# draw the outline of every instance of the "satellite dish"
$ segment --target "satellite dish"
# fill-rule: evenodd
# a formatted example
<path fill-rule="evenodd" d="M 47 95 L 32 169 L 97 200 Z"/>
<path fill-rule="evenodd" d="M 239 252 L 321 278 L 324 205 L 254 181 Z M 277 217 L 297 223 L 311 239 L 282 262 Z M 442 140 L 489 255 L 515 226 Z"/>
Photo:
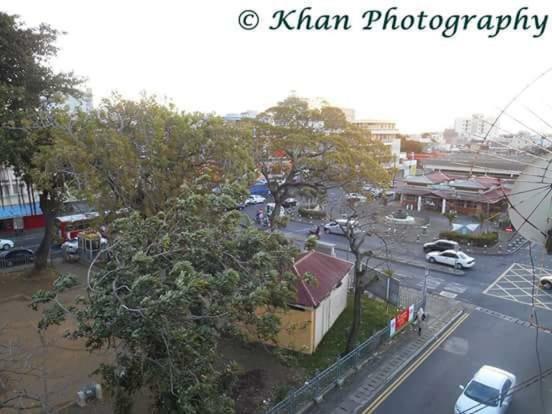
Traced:
<path fill-rule="evenodd" d="M 552 155 L 546 158 L 542 158 L 535 161 L 523 171 L 513 185 L 511 194 L 508 198 L 509 202 L 509 206 L 508 213 L 512 224 L 519 234 L 528 240 L 544 246 L 548 236 L 548 232 L 552 227 Z"/>

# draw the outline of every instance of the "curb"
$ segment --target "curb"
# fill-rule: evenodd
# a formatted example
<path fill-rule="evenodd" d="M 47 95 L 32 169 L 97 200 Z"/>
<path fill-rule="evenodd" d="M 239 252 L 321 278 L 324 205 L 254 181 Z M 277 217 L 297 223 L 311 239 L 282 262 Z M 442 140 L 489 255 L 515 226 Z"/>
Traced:
<path fill-rule="evenodd" d="M 450 269 L 446 267 L 435 266 L 435 265 L 429 263 L 414 261 L 410 259 L 402 259 L 395 257 L 391 257 L 376 255 L 372 256 L 377 259 L 393 262 L 401 264 L 405 264 L 424 269 L 428 268 L 429 270 L 437 272 L 450 274 L 456 276 L 461 276 L 465 275 L 465 271 L 454 269 Z M 350 250 L 347 250 L 340 247 L 334 246 L 334 249 L 344 252 L 351 253 Z"/>
<path fill-rule="evenodd" d="M 436 266 L 425 262 L 416 261 L 409 259 L 402 259 L 394 257 L 390 257 L 378 255 L 373 255 L 373 257 L 382 260 L 384 260 L 401 264 L 405 264 L 424 269 L 428 268 L 429 269 L 436 272 L 450 274 L 456 276 L 462 276 L 466 273 L 461 270 L 447 268 L 447 267 Z M 283 232 L 284 236 L 295 241 L 304 242 L 303 238 L 293 233 Z M 351 251 L 339 246 L 334 243 L 334 249 L 343 252 L 347 253 L 351 253 Z"/>
<path fill-rule="evenodd" d="M 356 408 L 355 412 L 364 411 L 381 393 L 395 378 L 415 360 L 431 345 L 442 336 L 445 331 L 453 324 L 465 313 L 464 309 L 460 309 L 456 314 L 427 341 L 421 347 L 396 369 L 388 375 L 384 382 L 376 388 L 372 396 L 361 406 Z"/>

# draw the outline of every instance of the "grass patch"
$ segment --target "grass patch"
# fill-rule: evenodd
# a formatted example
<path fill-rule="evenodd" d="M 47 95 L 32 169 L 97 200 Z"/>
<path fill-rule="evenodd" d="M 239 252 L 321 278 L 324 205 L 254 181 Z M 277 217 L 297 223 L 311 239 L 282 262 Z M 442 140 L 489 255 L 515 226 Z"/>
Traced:
<path fill-rule="evenodd" d="M 339 355 L 344 352 L 347 340 L 348 332 L 352 322 L 353 314 L 353 296 L 349 294 L 346 308 L 325 336 L 314 354 L 310 355 L 302 354 L 295 354 L 296 358 L 296 364 L 306 370 L 308 375 L 312 375 L 316 370 L 321 370 L 334 363 Z M 360 344 L 374 334 L 373 333 L 383 328 L 396 313 L 396 307 L 362 296 L 362 314 L 359 337 Z"/>

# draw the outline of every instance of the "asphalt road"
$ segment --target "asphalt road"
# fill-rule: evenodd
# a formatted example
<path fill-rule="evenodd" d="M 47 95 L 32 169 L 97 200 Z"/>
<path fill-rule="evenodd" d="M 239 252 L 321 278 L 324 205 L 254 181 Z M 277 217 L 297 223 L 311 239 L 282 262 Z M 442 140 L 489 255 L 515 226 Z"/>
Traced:
<path fill-rule="evenodd" d="M 509 321 L 501 320 L 475 310 L 460 327 L 375 410 L 375 414 L 386 414 L 453 413 L 454 404 L 460 393 L 459 384 L 465 385 L 482 365 L 492 365 L 514 373 L 518 379 L 518 383 L 539 374 L 535 350 L 535 329 L 523 327 Z M 552 413 L 552 375 L 543 379 L 543 397 L 547 411 L 542 410 L 539 394 L 539 384 L 537 383 L 515 393 L 508 414 L 545 413 Z M 552 368 L 552 335 L 541 333 L 539 337 L 539 348 L 543 369 Z"/>
<path fill-rule="evenodd" d="M 463 276 L 454 275 L 445 271 L 431 270 L 427 278 L 424 267 L 380 260 L 373 260 L 372 265 L 391 269 L 404 286 L 421 289 L 426 281 L 430 292 L 454 298 L 472 306 L 473 311 L 468 319 L 409 377 L 381 404 L 375 413 L 452 413 L 455 401 L 460 393 L 458 385 L 466 383 L 482 364 L 494 365 L 512 371 L 521 381 L 538 373 L 535 356 L 535 329 L 514 323 L 513 321 L 524 322 L 529 320 L 531 308 L 524 304 L 483 293 L 514 263 L 531 264 L 528 248 L 524 248 L 514 254 L 507 256 L 488 256 L 474 254 L 476 265 L 473 269 L 466 270 Z M 509 413 L 541 413 L 538 384 L 516 394 Z M 389 242 L 390 252 L 424 264 L 424 255 L 419 244 L 402 242 L 398 237 Z M 544 369 L 552 368 L 552 334 L 541 333 L 539 345 Z M 341 257 L 352 260 L 343 236 L 321 234 L 321 241 L 333 243 L 340 249 L 336 253 Z M 41 233 L 23 234 L 15 239 L 18 246 L 32 248 L 39 247 Z M 552 268 L 552 257 L 543 254 L 543 249 L 534 248 L 532 252 L 535 265 Z M 285 231 L 305 238 L 308 234 L 309 224 L 290 222 Z M 547 405 L 547 412 L 552 413 L 552 375 L 544 380 L 544 398 Z M 552 327 L 552 310 L 540 309 L 538 315 L 541 325 Z M 384 246 L 376 239 L 368 239 L 365 248 L 376 250 Z M 247 207 L 245 211 L 252 219 L 260 205 Z"/>

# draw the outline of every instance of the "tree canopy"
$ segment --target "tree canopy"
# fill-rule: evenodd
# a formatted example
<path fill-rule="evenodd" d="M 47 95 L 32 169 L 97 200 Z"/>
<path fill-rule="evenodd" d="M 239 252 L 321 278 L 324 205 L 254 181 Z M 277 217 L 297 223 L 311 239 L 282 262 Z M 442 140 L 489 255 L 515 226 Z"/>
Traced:
<path fill-rule="evenodd" d="M 115 95 L 109 99 L 105 99 L 97 110 L 72 118 L 59 143 L 81 182 L 82 196 L 90 198 L 93 203 L 105 209 L 129 208 L 147 215 L 162 211 L 168 199 L 179 194 L 181 185 L 189 184 L 196 176 L 209 175 L 209 185 L 214 186 L 236 180 L 246 182 L 253 169 L 252 157 L 248 151 L 251 134 L 233 125 L 225 124 L 221 118 L 199 113 L 181 113 L 172 105 L 161 105 L 155 98 L 145 96 L 138 101 L 130 101 Z"/>
<path fill-rule="evenodd" d="M 322 193 L 332 186 L 340 186 L 346 189 L 357 190 L 367 182 L 378 184 L 388 182 L 388 174 L 383 165 L 389 161 L 391 155 L 388 148 L 380 142 L 371 139 L 368 134 L 348 123 L 342 111 L 338 108 L 326 107 L 319 109 L 310 108 L 307 102 L 299 98 L 291 97 L 268 109 L 258 116 L 258 121 L 255 126 L 254 151 L 257 166 L 266 179 L 275 204 L 272 218 L 273 226 L 280 207 L 286 198 L 305 188 L 309 188 Z M 275 174 L 284 174 L 283 178 L 275 178 Z"/>
<path fill-rule="evenodd" d="M 58 53 L 55 43 L 60 32 L 43 23 L 37 28 L 27 28 L 20 22 L 18 17 L 0 12 L 0 167 L 13 167 L 15 171 L 26 183 L 28 187 L 33 187 L 40 191 L 40 206 L 46 218 L 47 230 L 37 253 L 36 267 L 44 267 L 49 250 L 54 217 L 63 200 L 63 174 L 42 175 L 38 186 L 33 177 L 42 167 L 36 163 L 36 156 L 46 147 L 52 145 L 53 135 L 51 120 L 49 114 L 53 104 L 60 101 L 61 97 L 69 94 L 78 95 L 76 88 L 80 81 L 71 74 L 55 72 L 49 64 L 49 60 Z"/>
<path fill-rule="evenodd" d="M 253 324 L 261 337 L 269 338 L 277 332 L 278 320 L 271 312 L 258 316 L 254 313 L 257 307 L 285 307 L 294 297 L 292 265 L 297 249 L 278 233 L 262 232 L 250 225 L 240 226 L 241 214 L 234 210 L 228 211 L 240 189 L 224 185 L 220 194 L 214 194 L 197 182 L 192 186 L 185 186 L 180 196 L 168 203 L 165 210 L 149 217 L 134 213 L 130 217 L 116 220 L 113 224 L 114 238 L 107 253 L 110 258 L 101 268 L 93 268 L 89 277 L 87 295 L 70 304 L 63 304 L 57 295 L 75 284 L 74 278 L 65 274 L 57 280 L 52 291 L 41 291 L 33 296 L 35 307 L 48 303 L 40 328 L 59 323 L 70 313 L 77 320 L 77 327 L 71 333 L 72 338 L 85 338 L 88 350 L 111 349 L 115 354 L 114 363 L 100 367 L 100 372 L 115 397 L 115 412 L 129 412 L 129 396 L 147 387 L 153 398 L 152 404 L 161 412 L 216 413 L 232 412 L 231 385 L 231 366 L 222 368 L 216 348 L 221 335 L 237 335 L 239 323 Z"/>

